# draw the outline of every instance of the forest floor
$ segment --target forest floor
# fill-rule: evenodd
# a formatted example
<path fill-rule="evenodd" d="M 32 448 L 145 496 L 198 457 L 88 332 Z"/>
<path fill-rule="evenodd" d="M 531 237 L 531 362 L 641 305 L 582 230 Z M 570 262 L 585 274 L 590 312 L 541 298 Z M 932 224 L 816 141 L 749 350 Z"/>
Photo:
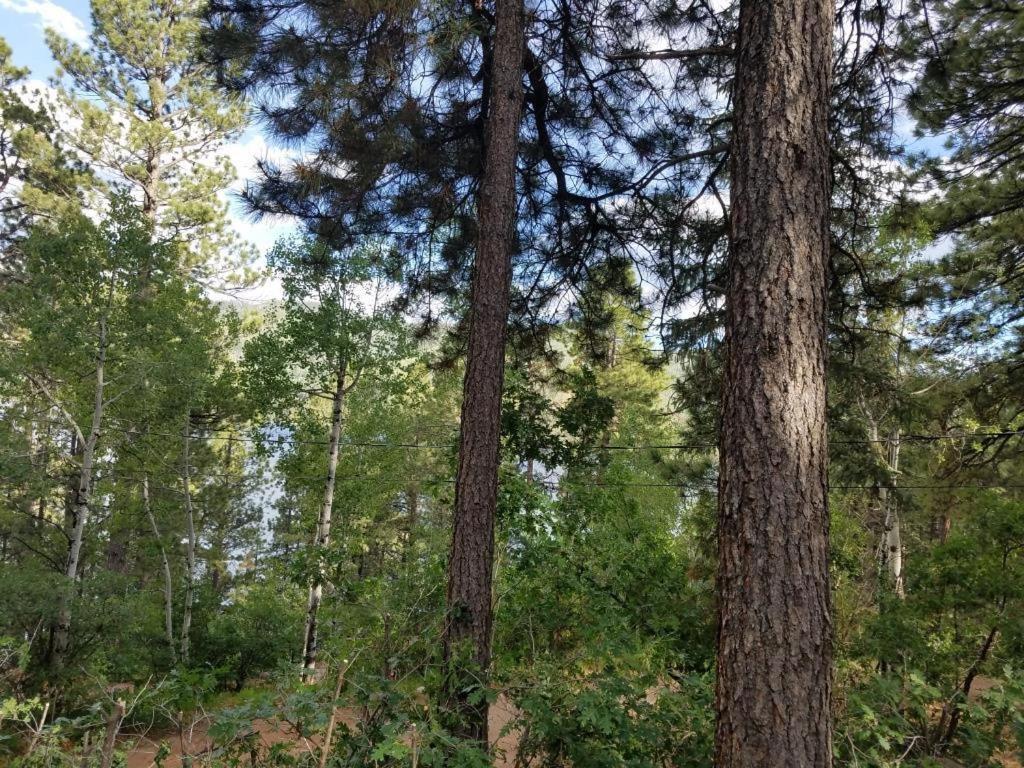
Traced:
<path fill-rule="evenodd" d="M 214 755 L 212 742 L 208 734 L 211 718 L 203 718 L 191 730 L 191 736 L 183 739 L 174 731 L 150 732 L 143 736 L 124 734 L 122 742 L 127 751 L 126 768 L 153 768 L 161 743 L 166 743 L 171 752 L 160 764 L 165 768 L 183 768 L 183 757 L 191 757 L 191 764 L 196 767 L 209 765 Z M 489 710 L 489 738 L 498 747 L 495 768 L 513 768 L 521 733 L 515 729 L 502 733 L 518 714 L 516 707 L 501 694 Z M 320 746 L 319 737 L 301 738 L 279 721 L 259 719 L 253 721 L 252 728 L 259 738 L 261 753 L 277 744 L 287 744 L 289 751 L 296 755 L 314 751 Z M 337 708 L 337 722 L 354 729 L 359 722 L 360 712 L 353 708 Z M 1003 768 L 1024 768 L 1021 755 L 1008 751 L 996 755 L 996 763 Z M 997 681 L 979 676 L 972 691 L 972 699 L 994 685 Z M 959 763 L 946 759 L 945 768 L 963 768 Z"/>
<path fill-rule="evenodd" d="M 171 751 L 161 762 L 162 768 L 181 768 L 190 757 L 192 766 L 206 766 L 214 755 L 213 744 L 208 734 L 212 719 L 207 717 L 197 721 L 186 736 L 182 737 L 175 730 L 151 731 L 143 735 L 124 734 L 121 739 L 123 747 L 127 750 L 126 768 L 154 768 L 161 744 L 166 744 Z M 520 735 L 515 730 L 503 735 L 503 730 L 516 716 L 515 707 L 502 695 L 498 700 L 491 706 L 489 716 L 489 735 L 492 743 L 497 742 L 500 756 L 495 763 L 495 768 L 509 768 L 513 766 Z M 290 752 L 297 755 L 316 750 L 320 744 L 319 737 L 299 738 L 290 728 L 278 721 L 259 719 L 252 721 L 252 727 L 259 740 L 262 752 L 278 744 L 288 744 Z M 359 720 L 359 710 L 350 708 L 337 708 L 337 722 L 355 729 Z"/>

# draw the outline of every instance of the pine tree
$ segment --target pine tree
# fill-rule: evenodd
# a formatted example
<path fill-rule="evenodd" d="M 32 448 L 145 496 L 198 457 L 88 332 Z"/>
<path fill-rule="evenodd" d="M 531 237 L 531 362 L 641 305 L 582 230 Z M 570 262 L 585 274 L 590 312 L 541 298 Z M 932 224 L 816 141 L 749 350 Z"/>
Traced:
<path fill-rule="evenodd" d="M 1024 69 L 1019 54 L 1024 11 L 1017 3 L 947 0 L 922 6 L 906 30 L 905 48 L 921 73 L 907 103 L 922 132 L 946 137 L 947 149 L 942 155 L 921 158 L 921 170 L 938 194 L 920 211 L 936 236 L 948 236 L 947 250 L 936 270 L 937 280 L 944 293 L 943 319 L 934 329 L 938 349 L 963 354 L 962 344 L 971 345 L 980 357 L 992 361 L 985 374 L 993 388 L 993 397 L 1009 396 L 1018 402 L 1024 394 L 1019 387 L 1024 356 L 1024 315 L 1021 298 L 1024 282 L 1024 160 L 1018 148 L 1024 143 L 1024 129 L 1018 116 L 1024 100 L 1020 82 Z"/>
<path fill-rule="evenodd" d="M 0 282 L 17 276 L 17 260 L 14 243 L 19 236 L 23 236 L 33 221 L 40 216 L 58 217 L 64 213 L 73 212 L 81 203 L 80 197 L 90 180 L 86 170 L 72 159 L 56 142 L 57 130 L 55 120 L 38 94 L 29 93 L 24 85 L 29 71 L 15 66 L 11 60 L 12 52 L 7 42 L 0 37 Z"/>
<path fill-rule="evenodd" d="M 238 135 L 244 120 L 243 103 L 216 90 L 210 68 L 201 60 L 199 42 L 201 2 L 138 2 L 134 0 L 98 0 L 91 4 L 93 27 L 87 48 L 48 33 L 47 42 L 58 65 L 59 109 L 66 116 L 60 138 L 121 194 L 128 194 L 154 228 L 155 237 L 181 245 L 176 249 L 182 273 L 191 279 L 224 289 L 245 279 L 245 266 L 251 255 L 237 241 L 230 228 L 222 195 L 234 175 L 229 159 L 218 153 L 225 141 Z M 124 572 L 129 556 L 125 539 L 133 535 L 128 525 L 120 525 L 109 543 L 108 562 L 114 571 Z M 183 414 L 174 430 L 180 431 Z M 145 278 L 139 290 L 147 291 Z M 150 270 L 143 265 L 144 279 Z"/>
<path fill-rule="evenodd" d="M 831 59 L 834 7 L 828 0 L 741 1 L 731 162 L 731 240 L 719 476 L 719 542 L 716 766 L 831 766 L 831 620 L 828 551 L 826 388 L 826 277 L 829 249 L 830 163 L 827 137 L 831 82 Z"/>
<path fill-rule="evenodd" d="M 461 416 L 452 541 L 448 564 L 447 613 L 443 643 L 445 662 L 445 694 L 456 717 L 455 731 L 487 747 L 488 699 L 484 692 L 491 660 L 492 594 L 500 444 L 501 409 L 517 207 L 516 178 L 523 96 L 524 8 L 521 0 L 498 0 L 495 11 L 493 44 L 487 87 L 491 96 L 485 126 L 485 152 L 477 215 L 477 242 L 468 315 L 469 330 Z"/>
<path fill-rule="evenodd" d="M 233 178 L 234 168 L 219 151 L 225 141 L 239 135 L 245 117 L 242 102 L 215 89 L 212 69 L 201 60 L 199 43 L 200 19 L 204 6 L 199 0 L 158 0 L 94 0 L 91 5 L 93 25 L 88 48 L 48 33 L 48 44 L 59 66 L 60 109 L 67 112 L 62 139 L 86 158 L 90 165 L 120 189 L 127 191 L 154 225 L 157 236 L 188 244 L 186 267 L 201 279 L 225 278 L 249 257 L 233 240 L 226 217 L 226 206 L 220 196 Z"/>
<path fill-rule="evenodd" d="M 293 160 L 263 164 L 261 178 L 247 189 L 246 198 L 255 213 L 295 215 L 318 236 L 343 245 L 367 237 L 388 238 L 405 256 L 403 303 L 428 325 L 459 320 L 459 350 L 464 349 L 468 323 L 458 310 L 465 306 L 476 239 L 476 209 L 482 179 L 484 125 L 492 97 L 488 84 L 494 9 L 460 2 L 345 6 L 319 0 L 289 0 L 272 8 L 247 0 L 213 2 L 211 44 L 226 83 L 251 95 L 271 136 L 297 151 Z M 614 3 L 584 1 L 534 8 L 525 31 L 524 105 L 516 183 L 521 195 L 511 301 L 513 339 L 541 333 L 548 325 L 543 316 L 586 280 L 586 272 L 610 257 L 635 260 L 641 270 L 664 273 L 664 253 L 657 239 L 666 231 L 673 233 L 676 259 L 685 263 L 689 229 L 704 227 L 693 201 L 707 191 L 705 177 L 722 175 L 728 125 L 713 91 L 728 83 L 728 24 L 699 1 L 668 11 L 661 3 L 635 2 L 628 11 Z M 710 58 L 664 60 L 649 68 L 636 67 L 633 50 L 649 35 L 708 40 Z M 681 302 L 688 294 L 676 289 L 670 299 Z M 421 89 L 425 77 L 436 85 Z"/>

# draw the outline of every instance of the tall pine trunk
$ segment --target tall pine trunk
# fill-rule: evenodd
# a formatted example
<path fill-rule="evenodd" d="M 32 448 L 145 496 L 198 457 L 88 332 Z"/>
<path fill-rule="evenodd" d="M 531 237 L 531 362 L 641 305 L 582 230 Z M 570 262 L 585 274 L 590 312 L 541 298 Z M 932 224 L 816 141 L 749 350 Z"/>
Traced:
<path fill-rule="evenodd" d="M 339 450 L 342 429 L 347 366 L 343 358 L 339 363 L 332 403 L 332 418 L 329 442 L 327 473 L 324 490 L 313 547 L 316 566 L 309 588 L 303 646 L 303 678 L 308 682 L 315 681 L 316 661 L 318 648 L 317 619 L 323 591 L 324 577 L 322 559 L 329 544 Z"/>
<path fill-rule="evenodd" d="M 831 765 L 831 624 L 828 565 L 826 398 L 826 277 L 829 246 L 830 159 L 827 139 L 834 13 L 832 0 L 741 0 L 731 164 L 731 243 L 726 328 L 727 356 L 723 394 L 719 498 L 719 634 L 718 638 L 716 764 L 720 768 L 824 768 Z"/>
<path fill-rule="evenodd" d="M 478 237 L 469 311 L 469 334 L 463 396 L 452 538 L 448 566 L 447 605 L 443 642 L 445 669 L 445 705 L 457 734 L 487 745 L 487 704 L 485 698 L 467 691 L 485 682 L 491 654 L 492 584 L 494 549 L 494 524 L 497 500 L 500 418 L 516 212 L 516 165 L 523 96 L 524 12 L 522 0 L 497 0 L 491 66 L 489 76 L 489 110 L 486 116 L 484 167 L 477 208 Z"/>
<path fill-rule="evenodd" d="M 59 669 L 66 663 L 70 647 L 72 623 L 72 606 L 79 581 L 82 546 L 90 508 L 96 450 L 100 435 L 105 403 L 105 369 L 107 353 L 107 324 L 105 318 L 100 318 L 96 356 L 94 394 L 89 435 L 78 435 L 82 448 L 81 461 L 71 501 L 71 527 L 65 571 L 65 583 L 60 592 L 57 618 L 53 634 L 52 664 Z"/>

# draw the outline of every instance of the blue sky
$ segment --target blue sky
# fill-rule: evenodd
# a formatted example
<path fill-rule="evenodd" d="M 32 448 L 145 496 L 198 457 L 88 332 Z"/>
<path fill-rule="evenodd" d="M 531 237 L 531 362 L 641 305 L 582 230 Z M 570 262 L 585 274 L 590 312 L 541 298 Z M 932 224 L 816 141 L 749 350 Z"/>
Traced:
<path fill-rule="evenodd" d="M 15 61 L 18 65 L 29 67 L 36 78 L 45 79 L 54 73 L 54 63 L 44 42 L 43 29 L 48 26 L 78 42 L 84 42 L 89 29 L 89 4 L 87 0 L 61 0 L 60 4 L 53 0 L 0 0 L 0 33 L 12 47 Z"/>

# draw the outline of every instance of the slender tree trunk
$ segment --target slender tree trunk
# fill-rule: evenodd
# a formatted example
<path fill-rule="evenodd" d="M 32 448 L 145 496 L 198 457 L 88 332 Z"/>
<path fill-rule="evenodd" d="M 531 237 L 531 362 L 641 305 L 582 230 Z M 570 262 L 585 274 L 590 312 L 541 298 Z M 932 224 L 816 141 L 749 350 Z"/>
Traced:
<path fill-rule="evenodd" d="M 973 684 L 981 669 L 988 657 L 999 635 L 999 625 L 992 627 L 982 643 L 977 656 L 965 675 L 963 683 L 950 701 L 944 707 L 937 730 L 941 737 L 937 745 L 939 754 L 945 753 L 950 747 L 957 732 L 965 706 L 969 701 Z"/>
<path fill-rule="evenodd" d="M 152 140 L 144 148 L 140 148 L 142 175 L 135 180 L 141 192 L 140 211 L 151 227 L 154 238 L 167 238 L 170 233 L 160 231 L 158 215 L 167 202 L 160 193 L 160 183 L 165 170 L 162 155 L 157 145 Z M 147 82 L 147 94 L 150 100 L 147 122 L 156 129 L 152 136 L 160 136 L 163 128 L 161 124 L 166 101 L 167 82 L 154 74 Z M 151 258 L 147 258 L 142 266 L 137 297 L 141 299 L 151 296 L 153 292 L 152 278 L 153 266 Z"/>
<path fill-rule="evenodd" d="M 826 278 L 829 241 L 830 162 L 827 138 L 834 12 L 832 0 L 741 0 L 732 149 L 731 244 L 726 328 L 727 356 L 723 393 L 719 499 L 719 632 L 718 636 L 716 761 L 718 768 L 825 768 L 831 765 L 831 625 L 828 562 L 826 399 Z"/>
<path fill-rule="evenodd" d="M 180 644 L 180 659 L 186 666 L 190 659 L 190 631 L 194 598 L 194 589 L 197 545 L 194 512 L 191 495 L 190 456 L 190 433 L 191 423 L 190 414 L 186 413 L 185 423 L 183 431 L 182 485 L 187 527 L 186 556 L 186 578 Z"/>
<path fill-rule="evenodd" d="M 343 687 L 348 666 L 348 662 L 342 662 L 339 667 L 331 703 L 331 711 L 322 741 L 318 764 L 318 768 L 326 768 L 327 763 L 330 756 L 335 726 L 337 721 L 338 703 Z"/>
<path fill-rule="evenodd" d="M 903 550 L 898 503 L 894 490 L 898 482 L 901 432 L 900 427 L 894 427 L 885 441 L 885 447 L 882 459 L 885 471 L 886 484 L 877 486 L 878 509 L 882 520 L 881 534 L 877 549 L 878 583 L 883 592 L 892 591 L 900 600 L 905 597 L 902 554 Z M 880 444 L 880 432 L 877 422 L 863 402 L 862 409 L 868 425 L 868 434 L 873 446 Z"/>
<path fill-rule="evenodd" d="M 60 593 L 57 621 L 54 627 L 52 661 L 54 666 L 60 668 L 66 663 L 70 645 L 72 622 L 72 605 L 80 576 L 81 552 L 90 508 L 96 449 L 101 430 L 105 400 L 105 367 L 107 351 L 107 325 L 105 319 L 101 319 L 99 325 L 95 372 L 94 400 L 89 434 L 82 441 L 82 458 L 70 506 L 71 514 L 71 528 L 65 572 L 66 582 Z"/>
<path fill-rule="evenodd" d="M 884 572 L 887 585 L 899 599 L 904 599 L 905 593 L 902 554 L 903 550 L 898 502 L 895 494 L 891 489 L 884 487 L 878 490 L 884 516 L 883 540 L 881 546 Z M 898 477 L 900 453 L 900 431 L 898 427 L 892 431 L 887 442 L 887 467 L 891 485 L 895 485 Z"/>
<path fill-rule="evenodd" d="M 884 536 L 882 544 L 884 555 L 884 562 L 888 585 L 899 599 L 904 599 L 905 595 L 903 567 L 903 549 L 899 510 L 899 500 L 894 490 L 898 483 L 901 441 L 901 428 L 897 425 L 891 429 L 886 445 L 886 453 L 885 457 L 889 484 L 893 488 L 882 489 L 881 497 L 884 513 Z M 906 328 L 906 309 L 901 312 L 897 335 L 894 341 L 894 373 L 897 386 L 902 382 L 902 354 Z"/>
<path fill-rule="evenodd" d="M 147 146 L 144 168 L 144 174 L 141 180 L 142 196 L 141 211 L 147 220 L 154 226 L 154 235 L 157 223 L 158 208 L 162 202 L 159 188 L 164 169 L 161 155 L 156 146 Z M 149 118 L 151 124 L 158 125 L 162 122 L 165 103 L 164 98 L 167 88 L 167 83 L 154 75 L 148 82 L 148 91 L 151 107 Z M 144 284 L 148 283 L 150 267 L 147 263 Z"/>
<path fill-rule="evenodd" d="M 39 466 L 42 470 L 47 467 L 49 458 L 49 450 L 51 435 L 51 425 L 48 423 L 45 430 L 42 453 L 40 457 Z M 47 503 L 47 495 L 45 491 L 40 493 L 37 504 L 36 512 L 37 524 L 41 528 L 46 517 Z"/>
<path fill-rule="evenodd" d="M 487 744 L 487 703 L 479 695 L 475 704 L 466 690 L 485 681 L 491 655 L 492 579 L 499 457 L 500 420 L 511 275 L 511 259 L 515 241 L 516 203 L 516 166 L 523 95 L 524 13 L 522 0 L 497 0 L 493 49 L 489 86 L 489 110 L 486 117 L 484 168 L 478 202 L 478 240 L 471 292 L 468 348 L 464 383 L 452 539 L 448 567 L 447 608 L 443 639 L 446 708 L 453 716 L 453 726 L 459 735 Z"/>
<path fill-rule="evenodd" d="M 113 765 L 116 748 L 116 739 L 125 715 L 126 705 L 124 700 L 118 699 L 115 703 L 113 709 L 108 718 L 106 731 L 103 746 L 101 750 L 101 757 L 100 764 L 101 768 L 109 768 Z"/>
<path fill-rule="evenodd" d="M 151 526 L 154 537 L 159 547 L 162 562 L 163 578 L 163 592 L 165 635 L 173 664 L 177 662 L 177 655 L 173 627 L 173 580 L 169 560 L 152 508 L 149 490 L 149 481 L 148 474 L 144 474 L 141 488 L 143 507 Z"/>
<path fill-rule="evenodd" d="M 405 489 L 406 505 L 405 536 L 400 559 L 403 564 L 407 563 L 414 546 L 415 533 L 419 520 L 419 487 L 417 483 L 413 482 Z"/>
<path fill-rule="evenodd" d="M 325 577 L 321 561 L 329 544 L 340 439 L 342 431 L 347 365 L 344 359 L 339 363 L 332 403 L 332 418 L 329 445 L 327 471 L 322 502 L 313 546 L 316 566 L 309 588 L 303 646 L 303 678 L 308 682 L 314 681 L 318 646 L 317 617 L 321 601 Z"/>

